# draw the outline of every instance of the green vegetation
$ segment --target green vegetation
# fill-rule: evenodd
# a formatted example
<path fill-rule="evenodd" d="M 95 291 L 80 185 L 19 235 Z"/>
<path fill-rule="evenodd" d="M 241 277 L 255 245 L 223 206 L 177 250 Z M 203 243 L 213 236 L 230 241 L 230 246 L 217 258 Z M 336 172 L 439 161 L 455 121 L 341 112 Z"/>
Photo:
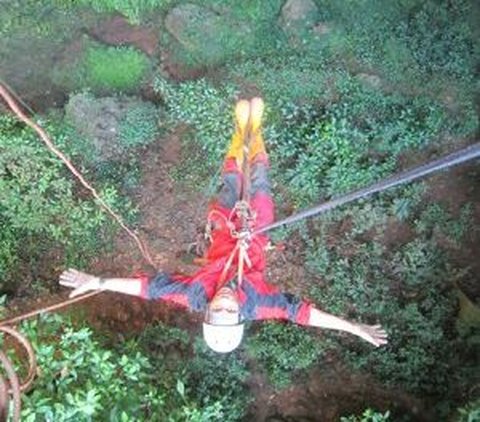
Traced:
<path fill-rule="evenodd" d="M 478 416 L 478 325 L 462 326 L 458 303 L 459 288 L 468 287 L 472 304 L 479 296 L 473 250 L 479 239 L 475 167 L 467 176 L 470 186 L 458 185 L 458 192 L 435 190 L 438 178 L 398 188 L 272 233 L 272 238 L 292 242 L 287 257 L 306 270 L 303 293 L 321 308 L 352 320 L 383 324 L 390 336 L 389 346 L 377 350 L 351 336 L 267 322 L 250 329 L 243 348 L 228 356 L 212 355 L 193 334 L 158 324 L 125 341 L 101 338 L 97 331 L 54 318 L 26 324 L 24 330 L 33 338 L 43 372 L 31 394 L 24 397 L 24 420 L 89 420 L 236 421 L 246 417 L 250 398 L 246 382 L 253 367 L 263 373 L 277 390 L 307 378 L 312 369 L 326 370 L 325 356 L 355 373 L 369 373 L 382 386 L 424 399 L 439 420 L 474 421 Z M 164 17 L 180 3 L 166 0 L 81 0 L 77 2 L 50 0 L 63 13 L 110 14 L 118 11 L 134 23 L 158 24 L 169 67 L 154 75 L 153 91 L 166 113 L 162 118 L 162 130 L 182 132 L 182 162 L 171 172 L 174 179 L 210 193 L 233 128 L 232 106 L 237 98 L 262 95 L 266 102 L 265 135 L 271 158 L 271 173 L 280 216 L 371 183 L 471 142 L 479 133 L 478 109 L 480 48 L 478 24 L 479 8 L 473 0 L 446 1 L 317 0 L 318 13 L 296 27 L 284 29 L 280 17 L 284 1 L 192 1 L 196 19 L 179 37 L 167 32 Z M 2 290 L 10 293 L 21 287 L 14 275 L 49 260 L 47 274 L 57 273 L 58 268 L 85 263 L 107 243 L 109 228 L 106 217 L 80 193 L 60 163 L 18 121 L 0 116 L 0 270 Z M 83 165 L 109 202 L 133 219 L 128 197 L 120 199 L 117 189 L 126 195 L 140 182 L 139 152 L 159 136 L 158 109 L 150 104 L 129 107 L 118 128 L 118 158 L 101 160 L 88 137 L 65 129 L 61 120 L 45 123 L 58 146 Z M 71 92 L 89 87 L 91 98 L 114 93 L 137 93 L 157 63 L 131 47 L 106 47 L 87 38 L 79 38 L 81 54 L 74 63 L 55 63 L 55 83 Z M 53 23 L 33 25 L 41 14 L 35 2 L 8 2 L 7 13 L 0 17 L 2 37 L 32 27 L 27 33 L 42 37 L 55 32 Z M 393 408 L 341 418 L 345 421 L 375 422 L 398 419 Z M 209 70 L 194 80 L 175 82 L 176 70 Z M 24 284 L 44 282 L 42 275 Z"/>
<path fill-rule="evenodd" d="M 276 25 L 272 25 L 272 21 L 278 14 L 282 5 L 283 0 L 269 0 L 260 2 L 252 1 L 243 2 L 241 6 L 233 0 L 223 1 L 214 0 L 207 2 L 191 2 L 182 6 L 185 14 L 189 17 L 187 26 L 183 28 L 181 23 L 176 29 L 177 33 L 175 37 L 167 32 L 161 32 L 162 43 L 167 45 L 174 61 L 182 63 L 188 67 L 199 68 L 206 68 L 221 65 L 243 57 L 262 55 L 273 51 L 280 41 L 284 39 L 283 33 Z"/>
<path fill-rule="evenodd" d="M 72 13 L 71 6 L 72 1 L 58 0 L 47 0 L 40 2 L 33 0 L 14 0 L 2 3 L 2 12 L 0 15 L 0 33 L 2 36 L 9 37 L 20 34 L 36 37 L 49 37 L 54 35 L 57 38 L 66 38 L 71 34 L 72 26 L 76 27 L 75 13 Z"/>
<path fill-rule="evenodd" d="M 124 120 L 120 122 L 119 133 L 120 144 L 126 149 L 140 146 L 144 146 L 154 141 L 159 132 L 158 121 L 158 112 L 154 104 L 144 103 L 128 109 L 125 116 Z"/>
<path fill-rule="evenodd" d="M 361 416 L 354 416 L 342 417 L 339 422 L 386 422 L 390 420 L 390 412 L 381 413 L 370 409 L 366 409 Z"/>
<path fill-rule="evenodd" d="M 475 401 L 467 404 L 466 406 L 459 409 L 458 412 L 459 413 L 458 422 L 474 422 L 480 419 L 480 399 Z"/>
<path fill-rule="evenodd" d="M 64 166 L 39 140 L 37 135 L 30 129 L 26 128 L 12 117 L 1 115 L 0 120 L 0 147 L 2 151 L 0 162 L 0 220 L 6 229 L 1 232 L 1 241 L 0 264 L 2 284 L 2 290 L 14 288 L 17 282 L 13 278 L 21 259 L 24 265 L 35 266 L 42 255 L 50 249 L 56 251 L 57 257 L 50 256 L 52 266 L 61 262 L 80 262 L 98 251 L 102 246 L 102 240 L 110 229 L 105 215 L 91 200 L 78 198 L 73 181 L 66 172 Z M 118 200 L 118 194 L 112 186 L 104 185 L 100 192 L 103 198 L 114 207 Z M 65 135 L 47 123 L 46 128 L 55 138 L 58 146 L 63 149 L 67 144 Z"/>
<path fill-rule="evenodd" d="M 71 63 L 65 64 L 61 63 L 54 68 L 54 77 L 55 83 L 72 91 L 89 89 L 104 93 L 131 92 L 139 87 L 141 83 L 146 76 L 150 66 L 148 59 L 143 53 L 131 47 L 108 47 L 89 42 L 87 41 L 85 51 Z"/>
<path fill-rule="evenodd" d="M 78 0 L 79 4 L 92 7 L 96 12 L 118 12 L 127 18 L 131 24 L 139 24 L 142 18 L 148 13 L 156 9 L 160 9 L 166 7 L 172 0 Z M 64 2 L 66 0 L 60 0 Z"/>
<path fill-rule="evenodd" d="M 315 362 L 324 355 L 324 350 L 328 347 L 326 343 L 321 341 L 306 330 L 300 330 L 295 326 L 291 324 L 281 324 L 272 322 L 263 324 L 258 333 L 248 340 L 248 350 L 252 357 L 258 361 L 266 372 L 270 381 L 278 388 L 283 388 L 291 383 L 291 377 L 294 372 L 299 370 L 308 368 Z"/>
<path fill-rule="evenodd" d="M 123 421 L 146 420 L 162 421 L 167 420 L 198 422 L 219 420 L 236 421 L 244 415 L 246 399 L 241 382 L 245 379 L 245 366 L 233 355 L 221 359 L 198 345 L 195 357 L 185 366 L 179 357 L 186 358 L 190 351 L 190 340 L 184 331 L 164 326 L 151 326 L 140 338 L 106 345 L 105 340 L 99 341 L 89 327 L 73 325 L 67 317 L 50 316 L 36 321 L 23 324 L 22 331 L 28 336 L 35 350 L 41 372 L 36 380 L 33 392 L 24 396 L 22 419 L 29 422 L 39 420 L 69 421 L 74 420 L 106 420 Z M 50 338 L 56 338 L 55 346 L 49 343 Z"/>
<path fill-rule="evenodd" d="M 116 90 L 128 90 L 136 87 L 144 76 L 148 66 L 148 60 L 142 53 L 132 48 L 126 47 L 90 47 L 86 52 L 84 61 L 86 84 L 93 88 L 104 88 Z"/>

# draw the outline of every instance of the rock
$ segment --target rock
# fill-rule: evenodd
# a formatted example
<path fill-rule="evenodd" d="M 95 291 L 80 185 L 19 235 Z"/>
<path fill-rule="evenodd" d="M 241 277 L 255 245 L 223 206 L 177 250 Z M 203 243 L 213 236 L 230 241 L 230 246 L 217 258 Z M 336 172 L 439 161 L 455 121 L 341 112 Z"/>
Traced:
<path fill-rule="evenodd" d="M 100 162 L 120 158 L 127 148 L 150 142 L 155 138 L 158 125 L 156 118 L 157 113 L 154 105 L 132 97 L 110 97 L 96 98 L 87 93 L 73 95 L 65 108 L 66 120 L 72 124 L 76 131 L 92 148 L 86 152 L 87 158 L 94 162 Z M 148 139 L 139 139 L 135 136 L 140 133 Z"/>
<path fill-rule="evenodd" d="M 318 35 L 319 36 L 326 35 L 330 33 L 332 29 L 330 25 L 324 22 L 318 22 L 312 29 L 314 34 Z"/>
<path fill-rule="evenodd" d="M 378 89 L 382 87 L 382 81 L 380 77 L 376 75 L 372 74 L 364 73 L 360 73 L 356 75 L 357 80 L 358 80 L 365 85 L 366 85 L 372 88 Z"/>
<path fill-rule="evenodd" d="M 251 28 L 245 22 L 233 21 L 227 15 L 217 13 L 209 9 L 194 4 L 186 3 L 173 8 L 168 14 L 165 19 L 165 26 L 168 31 L 177 42 L 195 58 L 201 63 L 211 64 L 220 62 L 233 46 L 245 47 L 241 42 L 248 42 L 253 37 L 245 37 L 245 34 L 251 33 Z"/>
<path fill-rule="evenodd" d="M 297 39 L 301 38 L 304 33 L 311 30 L 319 18 L 319 10 L 313 0 L 287 0 L 287 1 L 282 8 L 279 24 L 290 38 Z"/>

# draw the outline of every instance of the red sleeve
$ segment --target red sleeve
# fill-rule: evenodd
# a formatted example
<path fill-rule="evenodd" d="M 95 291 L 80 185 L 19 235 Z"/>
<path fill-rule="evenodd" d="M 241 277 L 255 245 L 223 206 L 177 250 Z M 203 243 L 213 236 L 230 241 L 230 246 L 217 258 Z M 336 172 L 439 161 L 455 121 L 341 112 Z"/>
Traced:
<path fill-rule="evenodd" d="M 287 320 L 302 325 L 308 325 L 310 317 L 311 305 L 306 301 L 299 301 L 296 297 L 285 294 L 280 294 L 272 300 L 257 307 L 255 318 L 259 320 L 264 319 L 280 319 Z"/>
<path fill-rule="evenodd" d="M 307 325 L 310 318 L 311 307 L 310 303 L 291 294 L 280 292 L 277 287 L 265 282 L 261 273 L 249 274 L 249 279 L 243 280 L 242 289 L 244 294 L 242 306 L 247 319 L 261 320 L 264 319 L 280 319 L 289 320 L 298 324 Z"/>
<path fill-rule="evenodd" d="M 140 278 L 142 284 L 141 297 L 148 300 L 163 300 L 175 303 L 189 308 L 194 311 L 200 311 L 205 309 L 207 304 L 207 296 L 205 287 L 202 279 L 194 279 L 187 277 L 173 275 L 163 272 L 161 272 L 149 278 L 145 277 Z"/>
<path fill-rule="evenodd" d="M 148 293 L 149 277 L 146 275 L 141 275 L 136 277 L 141 281 L 141 290 L 140 297 L 144 299 L 147 299 Z"/>

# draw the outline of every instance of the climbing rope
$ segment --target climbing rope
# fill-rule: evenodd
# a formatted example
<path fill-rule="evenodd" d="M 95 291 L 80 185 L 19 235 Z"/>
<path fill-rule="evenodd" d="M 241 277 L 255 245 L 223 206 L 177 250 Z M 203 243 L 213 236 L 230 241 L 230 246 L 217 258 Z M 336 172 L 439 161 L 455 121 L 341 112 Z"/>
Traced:
<path fill-rule="evenodd" d="M 103 292 L 102 290 L 94 290 L 86 293 L 60 302 L 49 306 L 43 307 L 39 309 L 13 317 L 6 319 L 0 321 L 0 331 L 3 326 L 17 324 L 24 320 L 32 318 L 39 315 L 58 310 L 88 298 L 99 294 Z"/>
<path fill-rule="evenodd" d="M 25 380 L 21 381 L 16 373 L 13 363 L 4 351 L 0 350 L 0 361 L 6 373 L 7 380 L 0 374 L 0 421 L 5 421 L 8 419 L 10 404 L 10 395 L 13 399 L 13 420 L 16 422 L 20 420 L 21 403 L 20 396 L 20 392 L 26 392 L 31 386 L 34 380 L 36 374 L 37 368 L 36 358 L 32 346 L 25 336 L 13 328 L 4 326 L 0 326 L 0 331 L 10 336 L 18 342 L 24 349 L 28 357 L 28 371 Z"/>
<path fill-rule="evenodd" d="M 28 390 L 33 383 L 37 370 L 36 358 L 32 347 L 27 338 L 8 325 L 17 324 L 22 321 L 39 315 L 58 310 L 93 296 L 98 295 L 102 291 L 92 291 L 80 296 L 73 298 L 14 317 L 0 321 L 0 331 L 13 337 L 25 350 L 28 357 L 29 367 L 28 374 L 24 381 L 20 382 L 16 374 L 13 363 L 1 349 L 0 352 L 0 362 L 7 374 L 8 382 L 0 374 L 0 421 L 7 420 L 9 411 L 10 395 L 13 399 L 13 420 L 16 422 L 20 420 L 20 414 L 21 406 L 20 393 Z"/>
<path fill-rule="evenodd" d="M 86 181 L 82 175 L 73 165 L 61 151 L 56 148 L 43 128 L 25 115 L 6 88 L 0 82 L 0 94 L 11 109 L 17 116 L 22 121 L 36 131 L 42 140 L 46 145 L 67 167 L 80 182 L 83 186 L 89 190 L 104 211 L 111 215 L 136 243 L 143 257 L 151 266 L 155 267 L 154 263 L 147 247 L 137 235 L 125 224 L 120 216 L 112 210 L 110 206 L 101 198 L 93 187 Z"/>
<path fill-rule="evenodd" d="M 36 374 L 36 358 L 32 347 L 28 340 L 16 330 L 8 326 L 44 313 L 54 311 L 93 296 L 102 292 L 100 291 L 93 291 L 80 296 L 7 319 L 0 321 L 0 331 L 13 337 L 25 350 L 28 356 L 29 367 L 28 374 L 25 380 L 21 383 L 16 373 L 13 364 L 4 352 L 0 349 L 0 362 L 5 371 L 7 380 L 0 373 L 0 421 L 7 421 L 10 407 L 10 395 L 13 400 L 13 420 L 16 422 L 20 420 L 21 402 L 20 393 L 26 391 L 32 384 Z M 33 129 L 52 152 L 61 160 L 85 188 L 89 190 L 104 211 L 111 215 L 135 242 L 145 260 L 153 267 L 155 266 L 147 247 L 142 241 L 123 221 L 97 193 L 95 189 L 90 185 L 61 151 L 56 148 L 43 128 L 25 115 L 13 98 L 12 94 L 27 108 L 24 102 L 10 88 L 11 94 L 0 79 L 0 94 L 10 108 L 17 116 L 22 121 Z"/>
<path fill-rule="evenodd" d="M 381 192 L 393 187 L 407 183 L 433 173 L 465 162 L 480 157 L 480 142 L 431 162 L 391 177 L 367 187 L 350 193 L 340 197 L 323 203 L 295 214 L 291 216 L 255 230 L 253 234 L 260 234 L 279 227 L 285 225 L 291 224 L 327 211 L 355 200 L 369 196 L 375 193 Z"/>
<path fill-rule="evenodd" d="M 240 231 L 231 230 L 232 237 L 237 238 L 238 258 L 237 280 L 239 286 L 242 284 L 244 272 L 245 264 L 251 269 L 251 262 L 248 254 L 248 250 L 252 237 L 252 224 L 255 218 L 254 214 L 250 206 L 250 189 L 251 183 L 250 179 L 251 175 L 249 159 L 250 147 L 253 135 L 251 125 L 251 120 L 247 125 L 247 129 L 244 135 L 243 146 L 242 178 L 241 191 L 241 200 L 235 204 L 233 211 L 239 218 L 240 222 Z"/>

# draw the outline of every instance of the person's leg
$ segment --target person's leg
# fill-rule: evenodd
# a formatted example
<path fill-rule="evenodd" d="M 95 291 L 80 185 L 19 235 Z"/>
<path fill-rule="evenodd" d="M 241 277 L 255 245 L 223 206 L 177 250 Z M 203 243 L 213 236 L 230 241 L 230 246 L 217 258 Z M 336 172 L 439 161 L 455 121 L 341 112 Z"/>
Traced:
<path fill-rule="evenodd" d="M 235 109 L 235 124 L 236 122 L 235 132 L 233 136 L 224 162 L 222 174 L 222 186 L 218 198 L 218 204 L 222 207 L 228 209 L 232 209 L 240 197 L 242 186 L 242 168 L 244 156 L 244 138 L 249 120 L 250 108 L 250 103 L 246 100 L 241 100 L 237 102 Z"/>
<path fill-rule="evenodd" d="M 264 143 L 261 127 L 264 105 L 262 98 L 253 98 L 250 103 L 250 116 L 251 134 L 252 138 L 249 150 L 250 179 L 250 188 L 251 206 L 256 214 L 256 227 L 258 228 L 269 224 L 274 221 L 274 203 L 272 198 L 270 181 L 268 175 L 269 162 Z"/>

